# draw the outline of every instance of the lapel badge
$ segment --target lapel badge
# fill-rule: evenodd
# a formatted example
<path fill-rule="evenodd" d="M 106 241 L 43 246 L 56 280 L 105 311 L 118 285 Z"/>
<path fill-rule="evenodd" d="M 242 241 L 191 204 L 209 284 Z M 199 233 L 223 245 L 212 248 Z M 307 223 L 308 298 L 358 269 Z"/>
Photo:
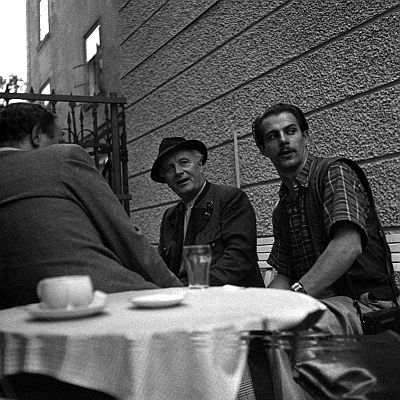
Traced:
<path fill-rule="evenodd" d="M 206 210 L 204 213 L 204 218 L 208 220 L 209 219 L 211 218 L 211 214 L 213 206 L 213 201 L 210 200 L 210 201 L 205 202 L 205 206 Z"/>

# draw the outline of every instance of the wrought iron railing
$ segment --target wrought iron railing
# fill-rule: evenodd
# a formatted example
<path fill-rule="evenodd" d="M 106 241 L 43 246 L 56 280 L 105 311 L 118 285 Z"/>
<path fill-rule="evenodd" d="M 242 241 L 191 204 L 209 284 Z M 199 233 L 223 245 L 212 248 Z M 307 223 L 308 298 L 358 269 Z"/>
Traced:
<path fill-rule="evenodd" d="M 129 215 L 129 204 L 130 200 L 127 169 L 128 155 L 126 141 L 125 107 L 126 99 L 122 97 L 117 97 L 115 93 L 111 93 L 110 96 L 82 96 L 51 94 L 35 94 L 32 89 L 30 93 L 18 93 L 0 92 L 0 99 L 7 103 L 12 100 L 39 102 L 53 111 L 56 115 L 66 136 L 66 142 L 78 144 L 85 148 L 93 158 L 95 164 L 109 184 Z"/>

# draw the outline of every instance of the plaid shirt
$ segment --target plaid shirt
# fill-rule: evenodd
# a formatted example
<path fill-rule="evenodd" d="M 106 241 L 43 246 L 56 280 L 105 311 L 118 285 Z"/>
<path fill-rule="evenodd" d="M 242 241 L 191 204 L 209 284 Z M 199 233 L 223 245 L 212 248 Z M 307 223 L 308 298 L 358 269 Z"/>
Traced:
<path fill-rule="evenodd" d="M 295 199 L 290 198 L 286 187 L 282 184 L 279 192 L 280 204 L 285 207 L 290 229 L 290 243 L 285 243 L 278 220 L 273 219 L 273 227 L 275 240 L 268 261 L 280 274 L 287 276 L 294 282 L 300 279 L 313 265 L 316 261 L 309 223 L 307 217 L 306 198 L 305 193 L 309 183 L 309 177 L 310 168 L 313 157 L 309 155 L 304 166 L 294 181 Z M 361 230 L 364 245 L 367 237 L 366 217 L 370 208 L 369 201 L 365 190 L 356 173 L 345 163 L 336 160 L 329 169 L 324 182 L 323 212 L 324 218 L 323 223 L 327 233 L 332 232 L 332 226 L 336 223 L 342 221 L 349 221 L 355 223 Z"/>

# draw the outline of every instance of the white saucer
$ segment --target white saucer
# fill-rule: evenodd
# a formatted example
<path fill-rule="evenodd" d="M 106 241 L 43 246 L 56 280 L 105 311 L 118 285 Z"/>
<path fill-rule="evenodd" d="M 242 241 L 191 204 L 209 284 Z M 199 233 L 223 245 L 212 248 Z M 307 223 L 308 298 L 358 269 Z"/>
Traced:
<path fill-rule="evenodd" d="M 93 315 L 103 311 L 106 305 L 106 299 L 107 295 L 100 291 L 95 291 L 94 294 L 93 301 L 87 306 L 70 309 L 54 309 L 44 308 L 40 303 L 27 305 L 24 308 L 29 314 L 35 318 L 42 319 L 67 319 L 83 317 Z"/>
<path fill-rule="evenodd" d="M 145 308 L 154 308 L 174 306 L 180 304 L 183 300 L 186 294 L 182 292 L 176 293 L 158 293 L 145 295 L 141 295 L 135 296 L 131 298 L 131 302 L 138 307 Z"/>

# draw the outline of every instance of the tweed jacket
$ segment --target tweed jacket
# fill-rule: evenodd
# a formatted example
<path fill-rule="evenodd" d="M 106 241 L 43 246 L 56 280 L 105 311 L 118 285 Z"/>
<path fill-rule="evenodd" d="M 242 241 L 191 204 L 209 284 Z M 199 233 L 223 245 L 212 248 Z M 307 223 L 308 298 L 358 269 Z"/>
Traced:
<path fill-rule="evenodd" d="M 217 286 L 227 284 L 243 286 L 265 287 L 258 267 L 256 247 L 256 220 L 253 208 L 245 192 L 237 188 L 223 185 L 218 185 L 207 182 L 203 190 L 193 206 L 185 238 L 184 245 L 199 244 L 210 244 L 212 248 L 212 261 L 210 271 L 210 285 Z M 169 267 L 177 252 L 181 255 L 181 248 L 178 244 L 178 214 L 183 211 L 184 206 L 181 201 L 165 211 L 162 220 L 160 230 L 159 253 Z M 187 273 L 181 266 L 178 276 L 183 283 L 187 283 Z"/>
<path fill-rule="evenodd" d="M 170 271 L 139 228 L 129 218 L 107 183 L 98 172 L 86 151 L 79 146 L 62 144 L 49 146 L 43 149 L 28 151 L 7 150 L 0 153 L 0 308 L 37 302 L 36 285 L 44 277 L 72 274 L 86 274 L 91 276 L 95 289 L 107 292 L 148 289 L 181 285 L 180 281 Z"/>

